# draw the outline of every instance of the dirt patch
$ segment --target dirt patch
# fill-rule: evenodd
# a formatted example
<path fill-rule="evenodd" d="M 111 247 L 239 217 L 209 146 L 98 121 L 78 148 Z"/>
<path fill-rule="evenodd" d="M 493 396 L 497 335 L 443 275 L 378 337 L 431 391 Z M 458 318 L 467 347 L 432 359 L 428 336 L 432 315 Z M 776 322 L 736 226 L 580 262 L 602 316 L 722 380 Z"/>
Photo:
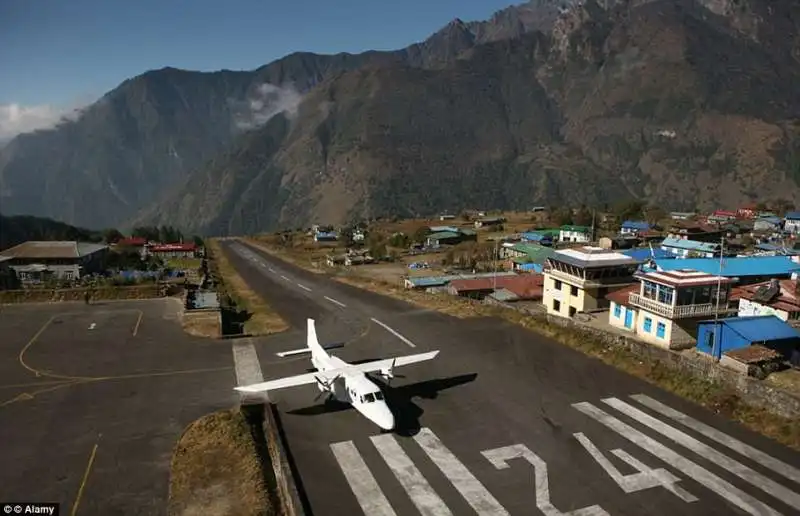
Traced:
<path fill-rule="evenodd" d="M 328 244 L 323 245 L 314 243 L 310 237 L 302 236 L 297 240 L 288 245 L 279 244 L 273 235 L 260 237 L 244 238 L 247 243 L 267 253 L 315 273 L 321 274 L 326 273 L 326 256 L 344 253 L 344 249 Z"/>
<path fill-rule="evenodd" d="M 281 317 L 258 295 L 245 282 L 230 263 L 216 240 L 212 239 L 207 242 L 207 248 L 212 258 L 210 268 L 219 279 L 221 284 L 220 293 L 222 298 L 226 298 L 225 313 L 234 313 L 234 317 L 243 327 L 243 333 L 251 335 L 268 335 L 277 333 L 287 330 L 290 325 Z"/>
<path fill-rule="evenodd" d="M 240 409 L 230 409 L 210 414 L 194 422 L 187 428 L 176 446 L 171 465 L 168 511 L 169 516 L 258 516 L 274 514 L 258 453 L 245 418 Z"/>
<path fill-rule="evenodd" d="M 183 329 L 190 335 L 203 337 L 216 338 L 221 337 L 221 328 L 220 313 L 217 311 L 209 311 L 211 312 L 192 313 L 188 312 L 184 313 L 182 323 Z"/>

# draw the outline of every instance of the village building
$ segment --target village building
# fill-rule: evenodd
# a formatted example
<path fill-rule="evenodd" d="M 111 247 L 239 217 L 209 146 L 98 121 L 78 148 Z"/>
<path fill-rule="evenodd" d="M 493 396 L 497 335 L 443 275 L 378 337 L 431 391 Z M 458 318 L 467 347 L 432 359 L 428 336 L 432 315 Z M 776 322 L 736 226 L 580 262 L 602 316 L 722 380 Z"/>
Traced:
<path fill-rule="evenodd" d="M 102 244 L 71 241 L 27 241 L 4 251 L 0 253 L 0 257 L 7 266 L 15 272 L 17 278 L 23 283 L 33 283 L 45 281 L 52 279 L 61 280 L 77 280 L 86 275 L 102 272 L 105 258 L 108 252 L 108 246 Z"/>
<path fill-rule="evenodd" d="M 784 321 L 794 325 L 800 325 L 800 283 L 790 279 L 783 280 L 773 279 L 768 281 L 739 287 L 733 290 L 732 298 L 738 300 L 738 313 L 739 317 L 773 315 Z"/>
<path fill-rule="evenodd" d="M 559 242 L 587 243 L 591 241 L 591 228 L 584 226 L 568 225 L 560 226 L 559 237 Z"/>

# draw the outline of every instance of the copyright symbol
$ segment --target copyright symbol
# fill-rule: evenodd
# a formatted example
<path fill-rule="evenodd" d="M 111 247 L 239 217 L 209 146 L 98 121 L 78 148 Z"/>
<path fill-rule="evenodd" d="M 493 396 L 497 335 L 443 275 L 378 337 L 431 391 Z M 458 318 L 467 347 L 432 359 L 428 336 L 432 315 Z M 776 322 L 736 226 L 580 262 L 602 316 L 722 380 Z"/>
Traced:
<path fill-rule="evenodd" d="M 14 506 L 14 512 L 17 513 L 21 513 L 22 511 L 22 506 L 18 505 Z"/>
<path fill-rule="evenodd" d="M 10 505 L 4 505 L 4 509 L 3 507 L 5 513 L 8 514 L 12 512 L 12 506 Z"/>

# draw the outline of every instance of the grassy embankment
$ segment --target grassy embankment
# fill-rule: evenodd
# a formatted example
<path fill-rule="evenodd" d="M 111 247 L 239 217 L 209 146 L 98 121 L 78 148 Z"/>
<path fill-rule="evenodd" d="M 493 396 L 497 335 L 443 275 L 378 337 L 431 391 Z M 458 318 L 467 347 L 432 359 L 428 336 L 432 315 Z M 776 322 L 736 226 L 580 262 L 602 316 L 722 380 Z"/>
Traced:
<path fill-rule="evenodd" d="M 243 332 L 249 335 L 266 335 L 278 333 L 286 330 L 290 325 L 282 318 L 257 294 L 252 290 L 236 271 L 222 251 L 218 241 L 210 238 L 207 242 L 207 249 L 210 255 L 209 268 L 218 279 L 220 283 L 219 291 L 226 313 L 223 318 L 228 318 L 238 323 L 243 323 Z M 223 320 L 223 326 L 227 325 L 227 321 Z"/>
<path fill-rule="evenodd" d="M 215 516 L 266 516 L 274 514 L 276 504 L 272 501 L 257 449 L 243 411 L 237 408 L 212 413 L 194 422 L 185 430 L 176 447 L 172 459 L 169 492 L 168 512 L 169 516 L 186 516 L 200 514 Z"/>
<path fill-rule="evenodd" d="M 362 276 L 355 272 L 333 278 L 341 282 L 406 301 L 422 307 L 437 310 L 459 318 L 480 317 L 497 317 L 547 336 L 561 343 L 648 382 L 734 420 L 753 430 L 800 451 L 800 425 L 797 421 L 779 416 L 763 408 L 755 407 L 744 402 L 736 393 L 717 382 L 675 369 L 659 361 L 643 361 L 641 357 L 620 346 L 610 346 L 583 333 L 546 322 L 540 318 L 529 316 L 515 310 L 485 305 L 456 297 L 430 294 L 406 289 L 399 283 L 390 283 Z M 296 258 L 295 263 L 302 264 L 304 260 Z M 262 241 L 262 247 L 269 247 Z M 274 254 L 282 256 L 273 249 Z"/>

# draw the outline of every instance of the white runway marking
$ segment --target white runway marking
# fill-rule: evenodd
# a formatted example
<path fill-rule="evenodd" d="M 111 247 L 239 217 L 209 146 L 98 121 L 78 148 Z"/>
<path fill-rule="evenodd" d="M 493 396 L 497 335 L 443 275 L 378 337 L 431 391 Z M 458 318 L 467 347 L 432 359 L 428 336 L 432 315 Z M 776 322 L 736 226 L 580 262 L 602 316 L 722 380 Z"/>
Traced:
<path fill-rule="evenodd" d="M 281 275 L 281 278 L 287 281 L 291 281 L 291 279 L 284 275 Z"/>
<path fill-rule="evenodd" d="M 466 467 L 439 439 L 429 428 L 422 428 L 414 438 L 420 446 L 476 512 L 480 515 L 505 516 L 509 514 L 481 483 Z"/>
<path fill-rule="evenodd" d="M 526 459 L 534 468 L 534 474 L 536 506 L 546 516 L 610 516 L 599 504 L 590 506 L 563 513 L 550 501 L 548 470 L 546 462 L 523 444 L 518 444 L 499 448 L 482 451 L 481 454 L 498 469 L 506 469 L 510 467 L 507 461 L 518 458 Z"/>
<path fill-rule="evenodd" d="M 643 394 L 630 396 L 640 403 L 658 413 L 674 420 L 710 439 L 737 452 L 759 464 L 776 472 L 791 480 L 800 483 L 800 470 L 789 465 L 751 446 L 670 407 L 665 405 L 658 401 Z"/>
<path fill-rule="evenodd" d="M 450 516 L 452 513 L 400 446 L 393 435 L 388 434 L 369 437 L 400 483 L 404 488 L 421 514 L 428 516 Z"/>
<path fill-rule="evenodd" d="M 416 347 L 416 345 L 408 339 L 384 323 L 372 317 L 371 320 L 385 329 L 392 334 L 411 347 Z"/>
<path fill-rule="evenodd" d="M 670 426 L 634 407 L 614 397 L 601 400 L 605 403 L 686 448 L 764 491 L 779 500 L 796 509 L 800 510 L 800 495 L 764 476 L 745 465 L 738 462 L 683 432 Z"/>
<path fill-rule="evenodd" d="M 269 271 L 274 273 L 276 271 L 271 267 L 269 267 Z"/>
<path fill-rule="evenodd" d="M 254 346 L 250 338 L 234 343 L 232 347 L 237 383 L 238 386 L 260 383 L 264 381 L 262 369 Z M 263 401 L 268 398 L 268 393 L 240 393 L 242 400 L 258 400 Z"/>
<path fill-rule="evenodd" d="M 89 327 L 88 326 L 88 330 L 92 330 L 95 329 L 96 325 L 95 323 L 91 323 Z"/>
<path fill-rule="evenodd" d="M 328 301 L 338 305 L 342 307 L 345 307 L 348 306 L 335 299 L 331 298 L 327 296 L 322 296 Z"/>
<path fill-rule="evenodd" d="M 310 292 L 312 291 L 313 290 L 301 284 L 297 283 L 297 286 L 309 292 Z"/>
<path fill-rule="evenodd" d="M 362 509 L 366 515 L 387 516 L 395 516 L 395 513 L 371 472 L 351 440 L 329 445 L 349 485 Z"/>
<path fill-rule="evenodd" d="M 631 466 L 639 472 L 624 476 L 583 433 L 572 434 L 584 447 L 594 459 L 619 486 L 627 494 L 637 492 L 648 489 L 661 486 L 688 503 L 697 501 L 698 499 L 682 488 L 674 484 L 681 480 L 664 468 L 652 469 L 623 450 L 618 448 L 611 451 L 611 453 Z"/>
<path fill-rule="evenodd" d="M 697 464 L 682 456 L 634 428 L 587 402 L 581 402 L 571 405 L 576 409 L 597 421 L 683 473 L 694 480 L 740 508 L 744 511 L 755 516 L 772 515 L 778 516 L 780 513 Z"/>

